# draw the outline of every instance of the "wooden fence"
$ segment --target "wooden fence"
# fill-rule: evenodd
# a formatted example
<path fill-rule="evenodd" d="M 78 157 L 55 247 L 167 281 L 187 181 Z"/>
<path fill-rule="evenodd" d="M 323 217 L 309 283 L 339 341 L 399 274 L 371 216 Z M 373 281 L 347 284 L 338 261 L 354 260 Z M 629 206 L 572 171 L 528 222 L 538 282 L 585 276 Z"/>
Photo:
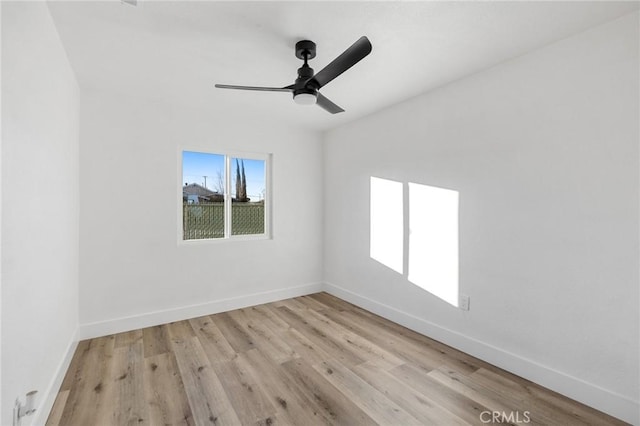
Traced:
<path fill-rule="evenodd" d="M 224 203 L 211 203 L 189 204 L 184 203 L 183 206 L 183 238 L 186 240 L 195 239 L 224 238 Z M 264 203 L 233 203 L 231 208 L 232 214 L 232 220 L 231 227 L 232 235 L 243 235 L 262 234 L 265 232 L 264 219 Z"/>

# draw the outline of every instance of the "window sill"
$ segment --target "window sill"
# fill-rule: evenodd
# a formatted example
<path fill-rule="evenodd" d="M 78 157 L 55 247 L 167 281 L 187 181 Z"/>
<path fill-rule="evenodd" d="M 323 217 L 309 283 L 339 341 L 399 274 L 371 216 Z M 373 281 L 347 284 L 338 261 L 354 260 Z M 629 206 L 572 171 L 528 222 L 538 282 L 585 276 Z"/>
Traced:
<path fill-rule="evenodd" d="M 186 240 L 182 239 L 178 240 L 178 246 L 183 246 L 216 244 L 220 244 L 236 242 L 257 241 L 270 240 L 274 239 L 270 236 L 266 235 L 238 235 L 227 238 L 194 239 Z"/>

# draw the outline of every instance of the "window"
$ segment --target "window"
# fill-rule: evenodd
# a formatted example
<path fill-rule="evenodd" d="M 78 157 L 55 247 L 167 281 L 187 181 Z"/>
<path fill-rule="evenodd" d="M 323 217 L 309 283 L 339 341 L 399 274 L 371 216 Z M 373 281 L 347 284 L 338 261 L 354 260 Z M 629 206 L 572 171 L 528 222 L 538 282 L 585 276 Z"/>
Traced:
<path fill-rule="evenodd" d="M 182 196 L 181 205 L 182 225 L 181 234 L 183 240 L 225 239 L 243 236 L 268 236 L 268 178 L 269 154 L 243 154 L 239 155 L 182 151 Z"/>

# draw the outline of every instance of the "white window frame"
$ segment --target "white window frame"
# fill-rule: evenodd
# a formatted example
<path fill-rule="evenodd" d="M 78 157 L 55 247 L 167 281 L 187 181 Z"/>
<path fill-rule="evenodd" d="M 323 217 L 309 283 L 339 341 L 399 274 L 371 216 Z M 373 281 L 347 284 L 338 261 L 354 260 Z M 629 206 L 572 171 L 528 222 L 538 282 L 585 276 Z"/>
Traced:
<path fill-rule="evenodd" d="M 179 147 L 178 152 L 178 196 L 178 243 L 183 245 L 218 243 L 232 241 L 255 240 L 264 240 L 272 238 L 271 229 L 271 173 L 272 153 L 260 153 L 225 150 L 214 150 L 198 148 Z M 184 184 L 183 179 L 183 152 L 192 152 L 224 156 L 225 173 L 224 216 L 224 238 L 184 239 L 184 233 L 183 226 L 184 222 L 183 197 L 182 188 Z M 264 222 L 264 234 L 254 234 L 232 235 L 232 189 L 231 162 L 233 158 L 264 161 L 265 167 L 265 173 Z"/>

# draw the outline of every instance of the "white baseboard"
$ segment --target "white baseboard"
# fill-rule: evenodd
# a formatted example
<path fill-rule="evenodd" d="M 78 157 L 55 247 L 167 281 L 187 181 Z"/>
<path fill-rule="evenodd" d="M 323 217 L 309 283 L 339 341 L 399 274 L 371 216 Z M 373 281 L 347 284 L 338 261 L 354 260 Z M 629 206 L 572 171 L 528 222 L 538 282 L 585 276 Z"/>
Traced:
<path fill-rule="evenodd" d="M 47 388 L 39 399 L 42 402 L 37 406 L 33 417 L 29 416 L 24 417 L 22 421 L 22 425 L 45 425 L 48 417 L 52 409 L 61 385 L 70 364 L 78 343 L 78 330 L 76 329 L 72 336 L 65 352 Z"/>
<path fill-rule="evenodd" d="M 264 292 L 212 301 L 204 303 L 165 310 L 145 313 L 138 315 L 113 319 L 105 321 L 81 324 L 79 328 L 78 337 L 81 340 L 113 334 L 167 323 L 242 308 L 276 301 L 323 291 L 323 283 L 312 283 L 304 285 Z"/>
<path fill-rule="evenodd" d="M 596 409 L 635 425 L 640 425 L 640 403 L 629 398 L 553 369 L 486 343 L 418 317 L 403 312 L 385 304 L 355 293 L 331 283 L 325 283 L 324 291 L 353 304 L 436 340 L 453 347 L 487 362 Z"/>

